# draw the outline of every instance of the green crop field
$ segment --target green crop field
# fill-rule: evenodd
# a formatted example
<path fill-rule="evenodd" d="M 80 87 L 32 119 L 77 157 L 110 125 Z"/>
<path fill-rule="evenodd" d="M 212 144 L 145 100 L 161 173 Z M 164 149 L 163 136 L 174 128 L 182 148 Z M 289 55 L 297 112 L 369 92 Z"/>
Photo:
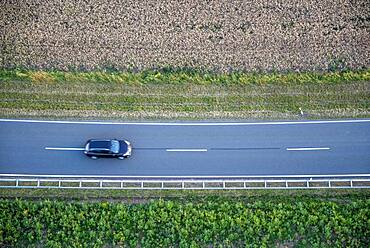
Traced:
<path fill-rule="evenodd" d="M 266 74 L 234 72 L 225 74 L 192 70 L 178 70 L 164 69 L 139 72 L 76 72 L 4 70 L 0 71 L 0 117 L 96 119 L 140 120 L 165 119 L 177 120 L 188 119 L 292 119 L 354 118 L 370 116 L 370 70 L 320 73 L 274 73 Z M 301 116 L 300 108 L 305 115 Z"/>
<path fill-rule="evenodd" d="M 368 247 L 369 241 L 370 190 L 364 189 L 328 189 L 306 190 L 216 190 L 209 191 L 195 190 L 160 190 L 156 191 L 134 190 L 101 190 L 19 189 L 0 189 L 0 246 L 23 247 L 178 247 L 327 247 Z"/>
<path fill-rule="evenodd" d="M 41 201 L 19 200 L 0 200 L 0 245 L 16 247 L 202 247 L 368 247 L 370 234 L 369 224 L 370 210 L 370 202 L 368 198 L 356 198 L 348 200 L 289 198 L 258 200 L 252 201 L 247 198 L 233 197 L 215 197 L 196 201 L 192 199 L 159 199 L 133 203 L 111 202 L 85 202 L 45 200 Z"/>

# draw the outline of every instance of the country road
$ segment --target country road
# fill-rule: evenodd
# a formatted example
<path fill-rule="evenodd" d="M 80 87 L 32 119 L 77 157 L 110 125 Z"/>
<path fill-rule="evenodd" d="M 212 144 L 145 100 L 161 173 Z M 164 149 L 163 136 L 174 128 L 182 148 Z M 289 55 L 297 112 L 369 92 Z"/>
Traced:
<path fill-rule="evenodd" d="M 134 176 L 263 176 L 300 175 L 337 175 L 370 174 L 370 119 L 321 121 L 263 122 L 243 122 L 217 123 L 213 122 L 135 123 L 54 121 L 9 120 L 3 118 L 0 122 L 0 174 L 63 175 Z M 81 150 L 87 140 L 92 138 L 123 138 L 131 141 L 134 147 L 132 157 L 124 160 L 112 159 L 104 159 L 92 160 L 85 156 Z"/>

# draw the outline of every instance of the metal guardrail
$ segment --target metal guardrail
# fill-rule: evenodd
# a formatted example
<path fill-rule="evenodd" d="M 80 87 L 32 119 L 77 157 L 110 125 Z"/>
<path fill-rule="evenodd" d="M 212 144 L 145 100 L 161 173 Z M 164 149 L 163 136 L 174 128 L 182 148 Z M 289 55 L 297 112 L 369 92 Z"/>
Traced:
<path fill-rule="evenodd" d="M 252 180 L 248 179 L 228 180 L 224 179 L 210 180 L 195 179 L 193 180 L 186 179 L 166 180 L 117 180 L 95 179 L 71 179 L 27 178 L 0 178 L 0 188 L 45 188 L 49 189 L 53 188 L 64 189 L 125 189 L 154 190 L 167 190 L 171 189 L 184 190 L 237 190 L 260 189 L 303 189 L 340 188 L 370 188 L 370 178 L 366 179 L 279 179 L 275 180 L 267 179 Z"/>

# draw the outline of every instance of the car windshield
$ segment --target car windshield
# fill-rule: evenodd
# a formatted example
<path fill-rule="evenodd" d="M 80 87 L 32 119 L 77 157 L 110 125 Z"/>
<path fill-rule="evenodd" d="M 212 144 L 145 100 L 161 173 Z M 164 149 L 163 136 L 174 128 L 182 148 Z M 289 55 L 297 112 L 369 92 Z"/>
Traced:
<path fill-rule="evenodd" d="M 119 153 L 119 141 L 115 140 L 112 140 L 111 143 L 111 149 L 110 147 L 111 152 L 115 153 Z"/>

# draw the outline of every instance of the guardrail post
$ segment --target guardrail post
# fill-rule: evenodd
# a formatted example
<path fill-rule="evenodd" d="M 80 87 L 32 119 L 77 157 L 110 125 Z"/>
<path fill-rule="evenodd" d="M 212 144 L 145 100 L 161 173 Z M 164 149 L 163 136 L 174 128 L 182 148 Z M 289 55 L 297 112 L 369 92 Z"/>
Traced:
<path fill-rule="evenodd" d="M 306 180 L 306 187 L 309 188 L 310 188 L 310 185 L 308 180 Z"/>
<path fill-rule="evenodd" d="M 20 186 L 19 185 L 18 179 L 16 179 L 16 187 Z"/>
<path fill-rule="evenodd" d="M 223 189 L 225 189 L 225 181 L 223 181 Z"/>
<path fill-rule="evenodd" d="M 120 184 L 120 188 L 123 188 L 123 181 L 121 181 Z"/>
<path fill-rule="evenodd" d="M 58 188 L 62 187 L 61 186 L 61 182 L 62 181 L 58 180 Z"/>
<path fill-rule="evenodd" d="M 350 186 L 352 189 L 353 185 L 353 180 L 350 180 Z"/>
<path fill-rule="evenodd" d="M 265 179 L 264 184 L 264 188 L 267 188 L 267 181 Z"/>
<path fill-rule="evenodd" d="M 103 186 L 102 182 L 103 183 L 100 179 L 99 183 L 99 187 L 102 188 Z"/>
<path fill-rule="evenodd" d="M 331 181 L 329 179 L 328 184 L 329 188 L 331 188 Z"/>
<path fill-rule="evenodd" d="M 83 187 L 82 186 L 82 181 L 80 179 L 79 184 L 79 188 Z"/>
<path fill-rule="evenodd" d="M 289 181 L 285 180 L 285 187 L 288 188 L 288 182 Z"/>
<path fill-rule="evenodd" d="M 38 179 L 37 182 L 37 187 L 40 187 L 40 179 Z"/>
<path fill-rule="evenodd" d="M 203 190 L 205 187 L 205 182 L 203 180 L 202 185 Z"/>
<path fill-rule="evenodd" d="M 181 188 L 184 189 L 184 182 L 182 180 L 181 184 Z"/>
<path fill-rule="evenodd" d="M 246 182 L 244 180 L 243 184 L 243 188 L 246 189 Z"/>
<path fill-rule="evenodd" d="M 145 182 L 141 181 L 141 189 L 145 188 L 144 187 L 144 183 Z"/>
<path fill-rule="evenodd" d="M 161 185 L 162 190 L 164 186 L 164 182 L 162 180 Z"/>

